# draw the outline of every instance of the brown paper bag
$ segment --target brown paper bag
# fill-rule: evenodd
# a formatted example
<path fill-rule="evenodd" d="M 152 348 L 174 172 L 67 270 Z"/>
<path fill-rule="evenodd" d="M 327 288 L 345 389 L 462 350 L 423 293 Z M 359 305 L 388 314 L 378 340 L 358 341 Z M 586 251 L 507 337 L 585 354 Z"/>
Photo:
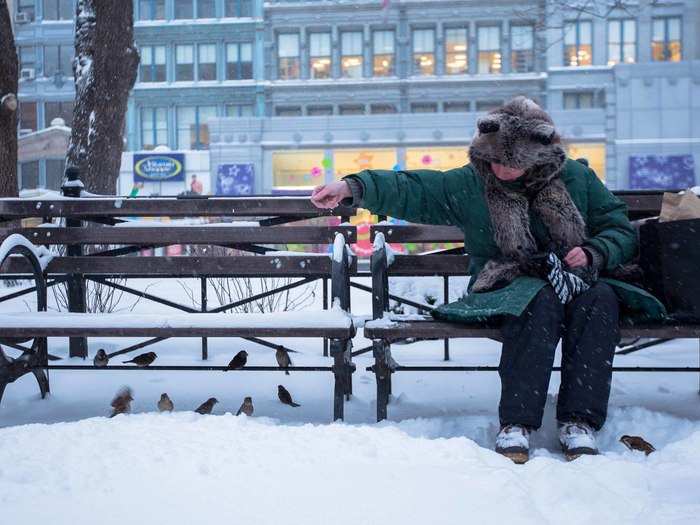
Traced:
<path fill-rule="evenodd" d="M 693 191 L 687 190 L 683 194 L 669 193 L 664 193 L 663 198 L 661 212 L 659 218 L 659 222 L 667 222 L 683 220 L 696 219 L 700 219 L 700 198 Z"/>

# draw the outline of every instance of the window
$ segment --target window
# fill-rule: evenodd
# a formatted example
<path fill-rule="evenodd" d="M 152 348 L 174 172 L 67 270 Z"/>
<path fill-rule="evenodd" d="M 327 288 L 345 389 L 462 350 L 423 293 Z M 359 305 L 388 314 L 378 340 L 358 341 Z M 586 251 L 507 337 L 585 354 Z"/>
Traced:
<path fill-rule="evenodd" d="M 161 20 L 165 19 L 165 0 L 139 0 L 139 20 Z"/>
<path fill-rule="evenodd" d="M 20 102 L 19 109 L 19 122 L 20 130 L 25 130 L 34 131 L 38 130 L 37 119 L 37 102 Z"/>
<path fill-rule="evenodd" d="M 140 82 L 166 82 L 166 50 L 165 46 L 143 46 L 140 51 L 141 56 L 140 67 Z"/>
<path fill-rule="evenodd" d="M 370 107 L 370 112 L 373 114 L 390 114 L 397 113 L 396 105 L 392 104 L 372 104 Z"/>
<path fill-rule="evenodd" d="M 62 101 L 58 102 L 45 102 L 45 113 L 44 118 L 46 127 L 50 126 L 54 119 L 59 118 L 63 120 L 66 126 L 70 127 L 72 123 L 74 105 L 74 101 Z"/>
<path fill-rule="evenodd" d="M 193 0 L 174 0 L 174 19 L 194 19 L 194 13 Z"/>
<path fill-rule="evenodd" d="M 681 36 L 681 17 L 670 17 L 668 18 L 657 18 L 653 19 L 652 39 L 652 59 L 655 61 L 667 61 L 676 62 L 681 60 L 682 53 Z"/>
<path fill-rule="evenodd" d="M 310 77 L 314 79 L 325 79 L 331 77 L 331 37 L 330 33 L 313 33 L 309 35 L 310 57 Z"/>
<path fill-rule="evenodd" d="M 322 106 L 307 106 L 307 116 L 326 116 L 333 115 L 333 107 L 329 105 Z"/>
<path fill-rule="evenodd" d="M 160 145 L 168 145 L 168 139 L 167 108 L 152 108 L 141 108 L 141 147 L 145 150 L 151 150 Z"/>
<path fill-rule="evenodd" d="M 216 106 L 197 106 L 195 107 L 177 107 L 177 145 L 178 149 L 208 149 L 209 145 L 209 129 L 206 123 L 208 119 L 216 116 Z"/>
<path fill-rule="evenodd" d="M 53 190 L 60 190 L 61 187 L 65 169 L 65 158 L 61 159 L 46 159 L 46 181 L 45 188 Z"/>
<path fill-rule="evenodd" d="M 274 188 L 285 188 L 289 189 L 302 188 L 311 188 L 323 180 L 312 176 L 310 171 L 314 166 L 318 167 L 323 166 L 325 155 L 324 150 L 305 150 L 303 151 L 272 151 L 272 160 L 273 184 Z"/>
<path fill-rule="evenodd" d="M 492 110 L 502 106 L 503 102 L 502 100 L 485 100 L 481 101 L 476 101 L 476 112 L 483 112 Z"/>
<path fill-rule="evenodd" d="M 275 115 L 279 117 L 293 117 L 302 116 L 302 111 L 300 106 L 279 106 L 275 108 Z"/>
<path fill-rule="evenodd" d="M 386 76 L 390 76 L 394 74 L 394 30 L 381 30 L 373 32 L 373 75 L 379 77 Z"/>
<path fill-rule="evenodd" d="M 563 97 L 563 105 L 564 109 L 587 109 L 599 107 L 604 107 L 604 94 L 602 91 L 597 94 L 593 91 L 582 91 L 578 92 L 564 92 Z"/>
<path fill-rule="evenodd" d="M 299 78 L 300 72 L 299 43 L 299 33 L 278 34 L 278 77 L 281 79 L 295 79 Z"/>
<path fill-rule="evenodd" d="M 176 45 L 176 68 L 175 81 L 189 81 L 194 80 L 194 51 L 192 45 Z"/>
<path fill-rule="evenodd" d="M 226 116 L 231 117 L 250 117 L 254 116 L 254 105 L 226 105 Z"/>
<path fill-rule="evenodd" d="M 363 36 L 362 32 L 343 32 L 341 35 L 341 76 L 347 78 L 360 78 L 364 75 L 362 73 L 363 61 Z"/>
<path fill-rule="evenodd" d="M 632 63 L 636 62 L 636 21 L 631 18 L 626 20 L 610 20 L 608 23 L 608 64 L 611 65 L 619 63 Z"/>
<path fill-rule="evenodd" d="M 35 11 L 36 9 L 35 4 L 35 0 L 17 0 L 17 14 L 22 13 L 26 16 L 29 21 L 35 21 Z"/>
<path fill-rule="evenodd" d="M 43 20 L 73 20 L 73 0 L 43 0 Z"/>
<path fill-rule="evenodd" d="M 226 80 L 252 79 L 253 74 L 252 61 L 252 43 L 231 43 L 226 45 Z"/>
<path fill-rule="evenodd" d="M 198 44 L 198 80 L 207 81 L 217 80 L 216 63 L 216 44 Z"/>
<path fill-rule="evenodd" d="M 590 21 L 578 21 L 574 22 L 567 22 L 564 26 L 564 44 L 565 66 L 584 66 L 592 64 L 592 25 Z"/>
<path fill-rule="evenodd" d="M 18 49 L 19 65 L 20 69 L 29 68 L 35 68 L 36 56 L 35 46 L 19 46 Z"/>
<path fill-rule="evenodd" d="M 511 71 L 519 73 L 533 72 L 534 68 L 534 26 L 524 25 L 522 26 L 511 26 Z"/>
<path fill-rule="evenodd" d="M 392 148 L 381 149 L 377 148 L 348 149 L 338 148 L 333 151 L 333 158 L 334 178 L 338 180 L 347 175 L 355 173 L 367 169 L 386 169 L 396 164 L 397 160 L 397 151 Z"/>
<path fill-rule="evenodd" d="M 225 17 L 252 17 L 252 0 L 225 0 Z"/>
<path fill-rule="evenodd" d="M 443 112 L 469 112 L 469 102 L 445 102 L 443 105 Z"/>
<path fill-rule="evenodd" d="M 438 107 L 437 103 L 411 103 L 411 113 L 434 113 L 438 111 Z"/>
<path fill-rule="evenodd" d="M 414 74 L 421 75 L 431 75 L 435 74 L 435 33 L 434 29 L 415 29 L 413 32 L 413 54 Z"/>
<path fill-rule="evenodd" d="M 465 74 L 468 70 L 467 37 L 467 28 L 449 28 L 445 30 L 445 70 L 446 74 Z"/>
<path fill-rule="evenodd" d="M 502 65 L 501 46 L 501 28 L 498 26 L 483 26 L 478 28 L 478 73 L 500 73 Z"/>
<path fill-rule="evenodd" d="M 39 161 L 32 161 L 30 162 L 24 162 L 20 164 L 20 189 L 33 189 L 39 187 Z"/>
<path fill-rule="evenodd" d="M 365 109 L 363 105 L 339 105 L 339 115 L 364 115 Z"/>
<path fill-rule="evenodd" d="M 216 0 L 197 0 L 197 18 L 216 18 Z"/>
<path fill-rule="evenodd" d="M 69 43 L 64 45 L 50 46 L 44 46 L 44 77 L 51 77 L 58 73 L 64 76 L 72 76 L 72 62 L 74 55 L 74 47 Z"/>
<path fill-rule="evenodd" d="M 405 170 L 421 169 L 446 170 L 463 166 L 469 163 L 467 146 L 450 147 L 410 147 L 405 149 Z"/>

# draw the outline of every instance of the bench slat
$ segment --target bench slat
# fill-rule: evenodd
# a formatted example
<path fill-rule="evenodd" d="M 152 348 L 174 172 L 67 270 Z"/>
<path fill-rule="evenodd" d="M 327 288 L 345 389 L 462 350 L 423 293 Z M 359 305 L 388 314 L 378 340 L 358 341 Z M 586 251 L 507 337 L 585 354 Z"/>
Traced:
<path fill-rule="evenodd" d="M 470 258 L 466 255 L 437 255 L 396 255 L 392 263 L 388 268 L 388 274 L 392 276 L 423 276 L 446 275 L 454 276 L 463 275 L 469 275 L 468 270 Z"/>

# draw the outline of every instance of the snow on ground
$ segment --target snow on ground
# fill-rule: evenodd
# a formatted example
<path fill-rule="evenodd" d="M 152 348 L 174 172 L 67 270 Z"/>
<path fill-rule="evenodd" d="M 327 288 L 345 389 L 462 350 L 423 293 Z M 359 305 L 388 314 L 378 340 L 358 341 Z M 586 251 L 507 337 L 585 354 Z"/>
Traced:
<path fill-rule="evenodd" d="M 49 518 L 53 523 L 281 523 L 290 524 L 397 523 L 584 523 L 647 524 L 698 523 L 700 474 L 700 399 L 697 373 L 627 373 L 614 376 L 609 422 L 600 434 L 601 456 L 566 463 L 558 450 L 553 413 L 559 374 L 553 375 L 543 428 L 533 438 L 534 457 L 527 465 L 517 466 L 492 452 L 497 426 L 498 378 L 496 373 L 406 372 L 395 374 L 388 422 L 375 424 L 375 381 L 365 368 L 372 363 L 371 353 L 355 358 L 354 398 L 346 404 L 346 423 L 329 425 L 332 415 L 332 375 L 328 372 L 284 374 L 280 372 L 52 371 L 50 398 L 41 401 L 34 377 L 26 376 L 8 387 L 0 409 L 0 523 L 33 524 Z M 681 340 L 617 359 L 617 365 L 692 366 L 698 361 L 698 341 Z M 273 350 L 238 339 L 209 339 L 210 364 L 226 364 L 238 350 L 247 349 L 251 365 L 275 365 Z M 486 340 L 459 340 L 451 343 L 452 364 L 497 364 L 499 344 Z M 174 339 L 154 345 L 159 364 L 198 364 L 199 339 Z M 442 364 L 442 341 L 393 346 L 393 355 L 400 364 Z M 297 365 L 328 365 L 319 340 L 278 340 L 300 352 L 291 355 Z M 114 391 L 127 383 L 134 391 L 133 415 L 106 419 Z M 130 282 L 147 290 L 187 304 L 186 293 L 172 281 Z M 622 434 L 642 435 L 658 450 L 648 457 L 628 451 L 617 441 Z M 138 339 L 90 339 L 90 357 L 101 346 L 111 352 Z M 168 392 L 176 405 L 176 414 L 154 414 L 160 392 Z M 279 404 L 276 386 L 283 383 L 302 406 L 295 409 Z M 210 417 L 190 412 L 211 395 L 221 400 Z M 369 295 L 353 290 L 353 313 L 369 313 Z M 245 395 L 254 397 L 254 418 L 233 416 Z M 164 313 L 168 308 L 140 301 L 133 312 Z M 67 340 L 51 339 L 50 353 L 67 356 Z M 404 290 L 441 288 L 428 283 L 420 286 L 407 280 Z M 24 300 L 16 300 L 2 312 L 26 310 Z M 64 359 L 55 364 L 81 364 L 81 360 Z M 358 335 L 355 349 L 370 343 Z"/>

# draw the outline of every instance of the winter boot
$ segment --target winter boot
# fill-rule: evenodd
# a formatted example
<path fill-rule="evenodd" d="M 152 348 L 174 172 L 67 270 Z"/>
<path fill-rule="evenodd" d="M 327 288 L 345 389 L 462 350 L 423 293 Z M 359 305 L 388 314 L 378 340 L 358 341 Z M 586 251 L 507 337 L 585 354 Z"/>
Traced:
<path fill-rule="evenodd" d="M 496 452 L 510 459 L 517 464 L 523 464 L 527 462 L 529 458 L 529 436 L 530 432 L 528 428 L 522 425 L 514 424 L 503 426 L 497 436 L 496 443 Z"/>
<path fill-rule="evenodd" d="M 559 430 L 559 440 L 563 451 L 567 459 L 571 461 L 583 455 L 598 455 L 598 450 L 595 436 L 595 432 L 591 426 L 586 423 L 580 422 L 566 422 L 560 423 Z"/>

